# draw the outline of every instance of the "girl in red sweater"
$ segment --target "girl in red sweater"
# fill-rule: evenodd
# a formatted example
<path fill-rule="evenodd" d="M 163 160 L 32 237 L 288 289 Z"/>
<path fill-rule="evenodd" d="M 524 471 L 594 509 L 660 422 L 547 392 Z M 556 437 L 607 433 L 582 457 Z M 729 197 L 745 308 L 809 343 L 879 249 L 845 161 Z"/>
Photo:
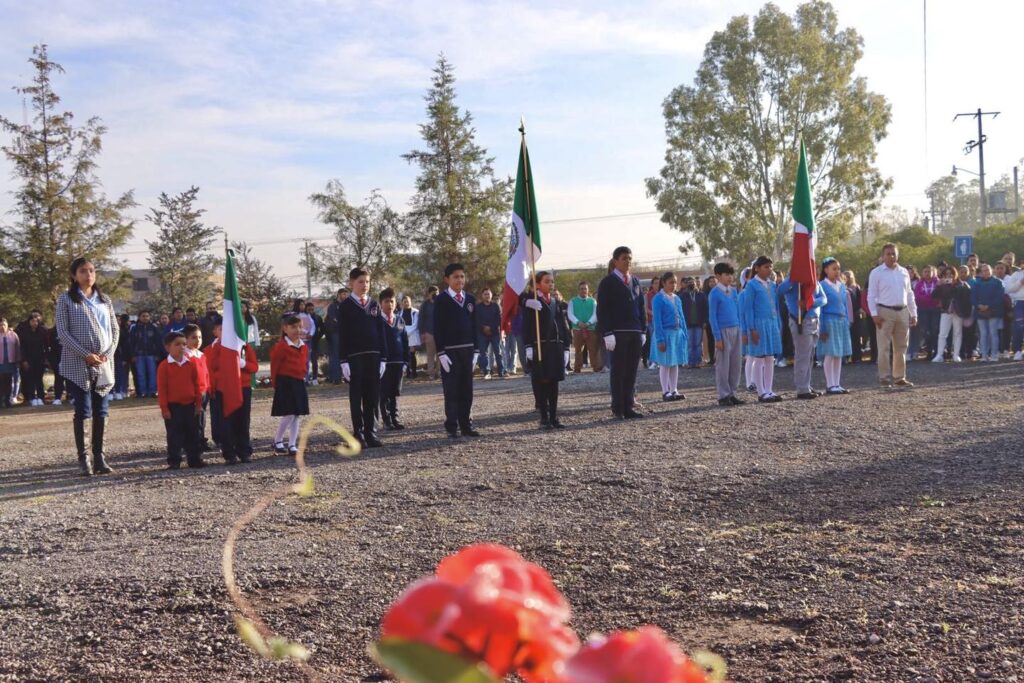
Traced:
<path fill-rule="evenodd" d="M 302 332 L 301 321 L 296 315 L 289 315 L 282 321 L 282 338 L 270 351 L 271 371 L 271 382 L 275 390 L 272 405 L 272 416 L 282 417 L 274 443 L 275 453 L 281 455 L 285 454 L 296 455 L 300 416 L 309 414 L 309 407 L 305 381 L 309 350 L 301 338 Z M 286 449 L 284 438 L 286 432 L 289 432 L 289 443 Z"/>

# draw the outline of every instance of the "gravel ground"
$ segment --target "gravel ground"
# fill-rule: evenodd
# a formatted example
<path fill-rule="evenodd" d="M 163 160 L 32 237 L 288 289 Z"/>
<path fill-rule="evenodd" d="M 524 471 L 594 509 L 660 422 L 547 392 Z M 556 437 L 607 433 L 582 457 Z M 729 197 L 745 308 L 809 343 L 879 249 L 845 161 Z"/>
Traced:
<path fill-rule="evenodd" d="M 641 371 L 641 396 L 650 411 L 646 420 L 614 421 L 607 412 L 606 375 L 574 375 L 563 386 L 563 432 L 537 432 L 526 380 L 478 381 L 475 414 L 485 438 L 452 443 L 442 437 L 439 385 L 416 383 L 402 399 L 406 432 L 385 434 L 387 447 L 347 460 L 331 454 L 337 438 L 318 433 L 309 449 L 318 493 L 311 499 L 290 499 L 271 508 L 241 539 L 236 564 L 241 588 L 260 606 L 272 627 L 313 650 L 312 664 L 330 680 L 379 680 L 382 676 L 365 653 L 386 607 L 411 580 L 430 571 L 440 557 L 470 542 L 491 540 L 507 544 L 548 568 L 575 608 L 573 623 L 580 634 L 655 623 L 689 649 L 707 647 L 725 656 L 734 681 L 1024 681 L 1024 476 L 1022 472 L 1022 363 L 938 365 L 912 363 L 913 390 L 880 390 L 871 365 L 844 369 L 850 396 L 723 409 L 714 404 L 711 369 L 682 373 L 686 402 L 661 404 L 655 372 Z M 114 476 L 87 479 L 76 476 L 68 409 L 17 409 L 0 414 L 0 680 L 166 681 L 299 680 L 294 667 L 260 661 L 235 639 L 219 568 L 221 545 L 231 522 L 263 492 L 293 477 L 289 459 L 270 455 L 269 392 L 259 391 L 252 411 L 257 460 L 249 465 L 168 472 L 163 469 L 163 427 L 153 400 L 116 403 L 108 431 Z M 341 389 L 320 387 L 311 395 L 314 412 L 336 416 L 348 413 Z M 792 398 L 791 370 L 780 370 L 775 383 Z"/>

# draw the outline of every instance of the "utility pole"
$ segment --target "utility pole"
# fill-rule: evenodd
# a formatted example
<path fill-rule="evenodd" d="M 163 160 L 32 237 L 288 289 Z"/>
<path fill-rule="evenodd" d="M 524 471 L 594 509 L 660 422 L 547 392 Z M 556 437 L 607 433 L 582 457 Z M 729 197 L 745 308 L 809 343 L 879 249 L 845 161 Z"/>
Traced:
<path fill-rule="evenodd" d="M 979 186 L 981 217 L 981 226 L 985 227 L 987 210 L 985 189 L 984 166 L 983 146 L 986 139 L 983 133 L 983 126 L 982 121 L 984 116 L 991 116 L 994 118 L 998 116 L 1000 112 L 984 112 L 979 107 L 976 112 L 970 113 L 960 113 L 955 116 L 954 121 L 961 117 L 972 117 L 977 119 L 978 131 L 978 135 L 977 140 L 971 140 L 967 142 L 964 149 L 965 154 L 969 154 L 976 146 L 979 154 Z"/>
<path fill-rule="evenodd" d="M 306 239 L 305 244 L 306 277 L 307 293 L 307 299 L 312 299 L 311 290 L 311 273 L 310 250 L 310 241 Z"/>
<path fill-rule="evenodd" d="M 1018 166 L 1015 165 L 1013 169 L 1013 176 L 1015 196 L 1015 202 L 1014 207 L 1015 219 L 1020 217 L 1020 198 L 1018 178 Z"/>

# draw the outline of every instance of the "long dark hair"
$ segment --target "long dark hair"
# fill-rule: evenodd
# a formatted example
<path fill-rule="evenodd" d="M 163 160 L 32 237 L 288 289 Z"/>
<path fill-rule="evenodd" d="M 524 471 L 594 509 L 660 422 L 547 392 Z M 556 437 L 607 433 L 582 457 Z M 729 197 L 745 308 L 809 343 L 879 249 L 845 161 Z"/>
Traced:
<path fill-rule="evenodd" d="M 70 283 L 67 293 L 70 299 L 77 304 L 83 303 L 83 299 L 76 279 L 77 270 L 83 265 L 87 263 L 92 263 L 90 259 L 84 256 L 76 258 L 72 261 L 69 267 Z M 102 302 L 109 302 L 109 300 L 101 291 L 97 283 L 92 288 Z"/>

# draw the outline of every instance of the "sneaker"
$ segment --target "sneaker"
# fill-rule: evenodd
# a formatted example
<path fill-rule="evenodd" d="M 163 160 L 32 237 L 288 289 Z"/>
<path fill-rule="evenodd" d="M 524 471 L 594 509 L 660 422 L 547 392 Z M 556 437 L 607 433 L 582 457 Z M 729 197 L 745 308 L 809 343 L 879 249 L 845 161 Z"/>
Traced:
<path fill-rule="evenodd" d="M 1020 351 L 1018 351 L 1011 357 L 1015 361 L 1019 361 L 1024 360 L 1024 352 Z"/>
<path fill-rule="evenodd" d="M 776 363 L 776 367 L 780 368 L 784 368 L 788 366 L 787 360 L 783 359 L 779 359 Z"/>
<path fill-rule="evenodd" d="M 484 375 L 483 379 L 487 380 L 491 380 L 492 378 L 492 374 L 489 372 Z"/>
<path fill-rule="evenodd" d="M 904 388 L 910 388 L 915 387 L 913 383 L 906 379 L 900 379 L 895 382 L 896 386 Z"/>
<path fill-rule="evenodd" d="M 51 402 L 52 407 L 53 406 L 61 406 L 62 404 L 61 400 L 58 397 Z"/>
<path fill-rule="evenodd" d="M 315 378 L 311 380 L 311 385 L 314 386 L 318 386 L 319 384 L 319 383 L 318 379 Z"/>
<path fill-rule="evenodd" d="M 963 359 L 959 356 L 953 356 L 951 360 L 955 363 L 961 363 Z"/>
<path fill-rule="evenodd" d="M 936 363 L 942 363 L 945 361 L 944 360 L 941 356 L 937 355 L 933 358 L 932 358 L 931 362 Z"/>

